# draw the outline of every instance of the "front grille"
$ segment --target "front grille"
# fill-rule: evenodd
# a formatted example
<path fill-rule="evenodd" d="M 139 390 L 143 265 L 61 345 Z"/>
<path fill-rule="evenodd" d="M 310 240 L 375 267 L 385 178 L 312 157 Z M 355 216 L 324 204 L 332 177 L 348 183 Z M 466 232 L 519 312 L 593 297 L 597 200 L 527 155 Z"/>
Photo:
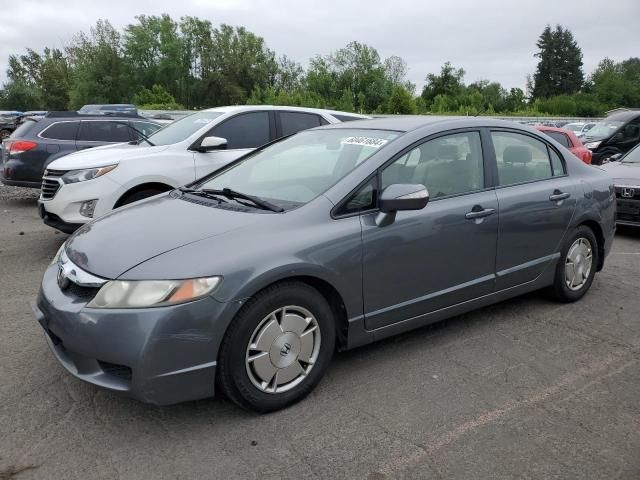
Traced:
<path fill-rule="evenodd" d="M 619 186 L 615 186 L 616 197 L 622 199 L 633 199 L 640 200 L 640 186 L 631 187 Z M 631 193 L 634 195 L 629 196 L 625 196 L 623 193 L 627 194 Z"/>
<path fill-rule="evenodd" d="M 79 285 L 72 281 L 70 281 L 68 287 L 64 291 L 69 294 L 78 298 L 88 300 L 93 299 L 97 293 L 100 289 L 100 287 L 90 287 Z"/>
<path fill-rule="evenodd" d="M 125 366 L 102 361 L 98 360 L 98 364 L 105 374 L 113 376 L 130 382 L 132 378 L 132 371 L 130 367 Z"/>
<path fill-rule="evenodd" d="M 68 171 L 56 170 L 45 170 L 41 186 L 41 200 L 49 200 L 53 198 L 61 186 L 59 178 L 63 176 Z"/>

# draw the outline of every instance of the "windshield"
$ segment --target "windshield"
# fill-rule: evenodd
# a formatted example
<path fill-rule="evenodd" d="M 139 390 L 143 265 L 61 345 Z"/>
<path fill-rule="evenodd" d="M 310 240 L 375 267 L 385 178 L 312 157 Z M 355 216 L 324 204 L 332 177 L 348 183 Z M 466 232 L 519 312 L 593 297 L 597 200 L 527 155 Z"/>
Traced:
<path fill-rule="evenodd" d="M 588 132 L 588 137 L 601 137 L 603 138 L 608 137 L 611 135 L 625 123 L 624 121 L 605 120 L 595 124 Z"/>
<path fill-rule="evenodd" d="M 323 193 L 388 142 L 398 136 L 398 132 L 358 129 L 327 129 L 301 132 L 289 138 L 260 151 L 225 171 L 200 183 L 198 188 L 219 190 L 226 188 L 265 199 L 285 208 L 306 203 Z"/>
<path fill-rule="evenodd" d="M 629 163 L 640 164 L 640 148 L 636 147 L 621 159 L 621 163 Z"/>
<path fill-rule="evenodd" d="M 225 112 L 199 112 L 187 116 L 169 124 L 152 135 L 149 138 L 154 145 L 171 145 L 183 141 L 208 124 L 216 118 L 222 115 Z"/>

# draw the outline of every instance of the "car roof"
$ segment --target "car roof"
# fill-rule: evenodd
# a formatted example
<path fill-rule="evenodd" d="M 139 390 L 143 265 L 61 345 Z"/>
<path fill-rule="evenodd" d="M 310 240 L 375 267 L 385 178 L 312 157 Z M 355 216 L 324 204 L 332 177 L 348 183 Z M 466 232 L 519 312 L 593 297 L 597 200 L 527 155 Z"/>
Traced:
<path fill-rule="evenodd" d="M 329 114 L 342 115 L 365 119 L 372 118 L 368 116 L 356 113 L 326 109 L 310 108 L 306 107 L 286 106 L 262 105 L 240 105 L 236 106 L 223 106 L 202 110 L 208 112 L 234 113 L 237 112 L 249 111 L 280 110 L 297 111 L 302 112 L 322 114 L 322 113 Z"/>
<path fill-rule="evenodd" d="M 627 112 L 622 112 L 611 115 L 602 120 L 604 121 L 610 120 L 621 121 L 627 121 L 640 117 L 640 111 L 625 111 Z"/>
<path fill-rule="evenodd" d="M 407 132 L 429 126 L 440 124 L 446 124 L 447 128 L 486 127 L 497 127 L 518 128 L 523 129 L 523 126 L 514 121 L 502 120 L 486 117 L 446 116 L 409 115 L 397 116 L 382 117 L 360 120 L 356 123 L 348 122 L 327 125 L 315 128 L 324 129 L 336 128 L 355 129 L 366 129 L 389 130 L 403 132 Z"/>

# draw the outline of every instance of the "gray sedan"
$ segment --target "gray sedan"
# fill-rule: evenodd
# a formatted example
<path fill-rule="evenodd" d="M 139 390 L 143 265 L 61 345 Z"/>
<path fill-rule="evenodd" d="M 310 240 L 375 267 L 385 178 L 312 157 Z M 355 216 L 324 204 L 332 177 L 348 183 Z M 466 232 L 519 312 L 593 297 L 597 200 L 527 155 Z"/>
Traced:
<path fill-rule="evenodd" d="M 306 396 L 321 379 L 335 350 L 349 349 L 546 286 L 559 301 L 573 302 L 585 295 L 611 247 L 615 226 L 615 191 L 604 171 L 587 166 L 551 139 L 524 125 L 487 119 L 416 117 L 367 120 L 316 128 L 265 146 L 191 185 L 118 210 L 82 227 L 65 243 L 45 273 L 34 310 L 56 359 L 73 375 L 88 382 L 159 405 L 212 396 L 216 387 L 241 406 L 263 412 L 280 409 Z"/>

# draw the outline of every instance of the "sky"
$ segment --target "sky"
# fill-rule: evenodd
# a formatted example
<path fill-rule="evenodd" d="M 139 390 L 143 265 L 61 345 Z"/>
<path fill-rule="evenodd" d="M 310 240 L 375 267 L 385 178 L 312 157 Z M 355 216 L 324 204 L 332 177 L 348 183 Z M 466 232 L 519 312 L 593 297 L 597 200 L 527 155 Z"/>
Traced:
<path fill-rule="evenodd" d="M 175 19 L 187 15 L 209 19 L 215 26 L 224 23 L 243 26 L 264 38 L 268 47 L 305 65 L 316 54 L 326 55 L 354 40 L 374 46 L 383 58 L 394 55 L 404 58 L 409 66 L 408 79 L 421 88 L 428 73 L 437 73 L 446 60 L 466 71 L 465 83 L 486 79 L 499 82 L 506 88 L 525 87 L 526 75 L 534 72 L 536 65 L 536 40 L 546 25 L 559 23 L 570 29 L 582 50 L 585 74 L 589 75 L 605 56 L 617 61 L 640 55 L 639 0 L 539 0 L 526 2 L 517 0 L 447 0 L 441 1 L 371 0 L 100 0 L 0 0 L 3 21 L 0 25 L 0 83 L 5 81 L 9 55 L 23 53 L 27 47 L 40 52 L 45 46 L 64 48 L 78 31 L 87 31 L 99 19 L 108 19 L 117 29 L 135 21 L 135 15 L 168 13 Z"/>

